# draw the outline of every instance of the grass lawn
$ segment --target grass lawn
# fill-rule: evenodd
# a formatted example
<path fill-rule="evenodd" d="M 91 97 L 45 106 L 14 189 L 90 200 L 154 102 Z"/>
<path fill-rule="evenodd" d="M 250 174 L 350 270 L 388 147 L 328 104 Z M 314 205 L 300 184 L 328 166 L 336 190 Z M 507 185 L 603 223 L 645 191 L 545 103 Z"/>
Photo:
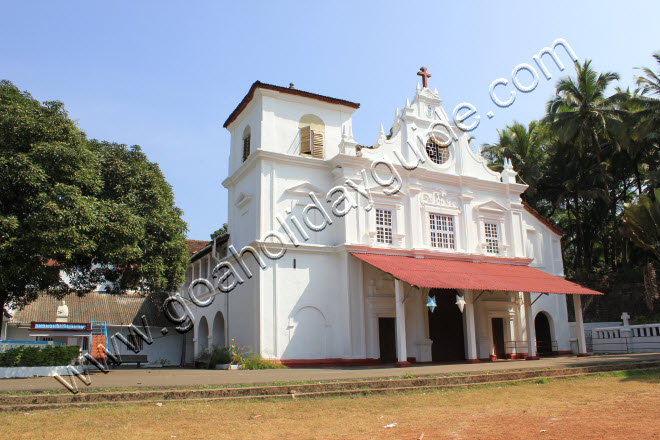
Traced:
<path fill-rule="evenodd" d="M 162 407 L 155 404 L 138 404 L 98 406 L 85 409 L 41 410 L 29 413 L 0 413 L 0 434 L 3 439 L 14 438 L 64 439 L 97 437 L 112 439 L 213 439 L 368 438 L 424 439 L 445 438 L 542 438 L 593 439 L 614 438 L 637 439 L 660 438 L 660 371 L 647 373 L 629 372 L 566 380 L 540 380 L 536 383 L 438 391 L 309 399 L 176 402 L 163 402 Z"/>

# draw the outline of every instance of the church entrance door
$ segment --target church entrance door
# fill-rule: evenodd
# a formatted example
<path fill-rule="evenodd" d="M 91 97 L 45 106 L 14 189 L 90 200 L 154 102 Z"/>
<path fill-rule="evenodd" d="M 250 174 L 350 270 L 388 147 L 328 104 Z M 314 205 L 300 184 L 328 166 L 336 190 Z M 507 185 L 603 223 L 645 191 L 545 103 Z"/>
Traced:
<path fill-rule="evenodd" d="M 455 290 L 433 289 L 430 293 L 431 296 L 435 296 L 437 306 L 433 312 L 428 311 L 429 333 L 429 338 L 433 341 L 432 346 L 432 361 L 437 362 L 442 362 L 461 361 L 465 360 L 465 353 L 463 319 L 461 312 L 455 302 L 457 292 Z"/>
<path fill-rule="evenodd" d="M 492 318 L 492 326 L 493 344 L 494 352 L 495 356 L 499 359 L 505 359 L 506 355 L 505 343 L 504 338 L 504 320 L 501 318 Z"/>
<path fill-rule="evenodd" d="M 395 324 L 395 318 L 378 318 L 379 328 L 379 335 L 380 357 L 382 363 L 391 363 L 396 362 L 397 358 L 396 353 Z"/>

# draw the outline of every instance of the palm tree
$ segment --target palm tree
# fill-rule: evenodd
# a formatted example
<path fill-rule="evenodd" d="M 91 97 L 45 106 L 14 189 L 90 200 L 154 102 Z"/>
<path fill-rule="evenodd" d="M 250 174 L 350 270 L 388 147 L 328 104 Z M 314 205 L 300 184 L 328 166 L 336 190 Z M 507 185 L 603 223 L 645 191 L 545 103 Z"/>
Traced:
<path fill-rule="evenodd" d="M 562 142 L 573 143 L 582 156 L 593 155 L 603 178 L 607 178 L 601 149 L 617 145 L 615 141 L 625 141 L 625 127 L 622 120 L 622 111 L 617 107 L 618 95 L 606 96 L 606 91 L 613 81 L 619 80 L 619 75 L 611 72 L 599 73 L 592 69 L 590 60 L 586 60 L 583 64 L 575 63 L 577 75 L 575 80 L 570 77 L 559 80 L 557 84 L 557 95 L 546 104 L 547 115 L 545 119 Z"/>
<path fill-rule="evenodd" d="M 527 202 L 532 206 L 536 207 L 536 185 L 541 176 L 547 160 L 547 154 L 545 150 L 545 143 L 549 137 L 547 127 L 537 121 L 531 121 L 528 127 L 514 120 L 514 123 L 502 130 L 498 130 L 498 141 L 493 144 L 483 144 L 481 154 L 489 161 L 491 168 L 497 171 L 502 171 L 505 158 L 510 159 L 521 180 L 529 186 L 524 195 Z"/>
<path fill-rule="evenodd" d="M 646 95 L 647 94 L 655 95 L 656 97 L 660 98 L 660 75 L 654 72 L 648 67 L 635 68 L 641 70 L 647 76 L 636 76 L 636 80 L 637 84 L 642 90 L 642 94 Z M 653 56 L 657 63 L 660 65 L 660 52 L 656 52 Z"/>
<path fill-rule="evenodd" d="M 626 204 L 623 215 L 624 219 L 621 232 L 631 240 L 635 245 L 648 252 L 652 255 L 656 262 L 660 262 L 660 189 L 654 189 L 655 200 L 644 195 L 640 195 L 636 204 Z M 644 280 L 646 295 L 647 306 L 652 312 L 653 308 L 653 303 L 658 297 L 657 279 L 653 260 L 649 259 L 645 269 Z"/>
<path fill-rule="evenodd" d="M 632 137 L 635 142 L 645 147 L 643 152 L 644 158 L 644 163 L 648 170 L 646 174 L 649 189 L 657 187 L 660 183 L 660 141 L 660 69 L 658 74 L 647 67 L 637 68 L 642 71 L 645 76 L 636 76 L 637 85 L 640 87 L 641 93 L 635 97 L 635 103 L 639 108 L 635 115 L 637 121 L 635 125 Z M 660 66 L 660 52 L 652 55 Z"/>

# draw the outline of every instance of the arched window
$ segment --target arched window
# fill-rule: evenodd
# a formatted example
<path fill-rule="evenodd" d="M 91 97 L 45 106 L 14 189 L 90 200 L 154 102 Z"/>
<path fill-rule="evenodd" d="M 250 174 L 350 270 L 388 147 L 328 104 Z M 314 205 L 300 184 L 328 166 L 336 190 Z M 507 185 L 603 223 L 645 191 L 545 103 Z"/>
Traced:
<path fill-rule="evenodd" d="M 307 114 L 300 119 L 299 124 L 300 135 L 301 143 L 300 154 L 310 156 L 316 158 L 323 159 L 324 155 L 323 151 L 325 126 L 322 120 L 318 116 Z"/>
<path fill-rule="evenodd" d="M 242 139 L 243 141 L 243 153 L 242 158 L 243 162 L 245 162 L 249 156 L 251 151 L 250 148 L 251 132 L 249 124 L 245 129 L 243 135 Z"/>
<path fill-rule="evenodd" d="M 449 157 L 449 150 L 448 145 L 444 142 L 435 137 L 430 137 L 426 144 L 426 151 L 428 156 L 434 163 L 439 164 L 443 164 L 448 161 Z"/>

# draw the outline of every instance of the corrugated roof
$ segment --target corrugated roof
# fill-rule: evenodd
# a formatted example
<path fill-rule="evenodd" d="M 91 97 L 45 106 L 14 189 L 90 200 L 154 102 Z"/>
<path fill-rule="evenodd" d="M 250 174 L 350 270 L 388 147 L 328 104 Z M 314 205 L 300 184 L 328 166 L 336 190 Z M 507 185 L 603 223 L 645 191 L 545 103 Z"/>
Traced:
<path fill-rule="evenodd" d="M 603 294 L 528 266 L 508 264 L 490 263 L 481 263 L 431 258 L 417 258 L 413 257 L 364 253 L 351 253 L 357 258 L 414 286 L 429 288 L 482 290 L 568 294 L 599 295 Z"/>
<path fill-rule="evenodd" d="M 63 297 L 69 310 L 68 322 L 89 322 L 92 317 L 96 321 L 105 321 L 109 325 L 126 325 L 133 323 L 137 326 L 142 326 L 141 316 L 145 315 L 148 325 L 153 326 L 172 326 L 163 313 L 161 308 L 166 297 L 166 293 L 154 293 L 144 296 L 133 294 L 116 295 L 97 292 L 92 292 L 82 297 L 72 294 Z M 61 301 L 47 294 L 42 294 L 33 302 L 27 305 L 21 310 L 16 310 L 9 322 L 16 324 L 28 324 L 33 321 L 55 322 L 57 307 L 61 305 Z"/>

